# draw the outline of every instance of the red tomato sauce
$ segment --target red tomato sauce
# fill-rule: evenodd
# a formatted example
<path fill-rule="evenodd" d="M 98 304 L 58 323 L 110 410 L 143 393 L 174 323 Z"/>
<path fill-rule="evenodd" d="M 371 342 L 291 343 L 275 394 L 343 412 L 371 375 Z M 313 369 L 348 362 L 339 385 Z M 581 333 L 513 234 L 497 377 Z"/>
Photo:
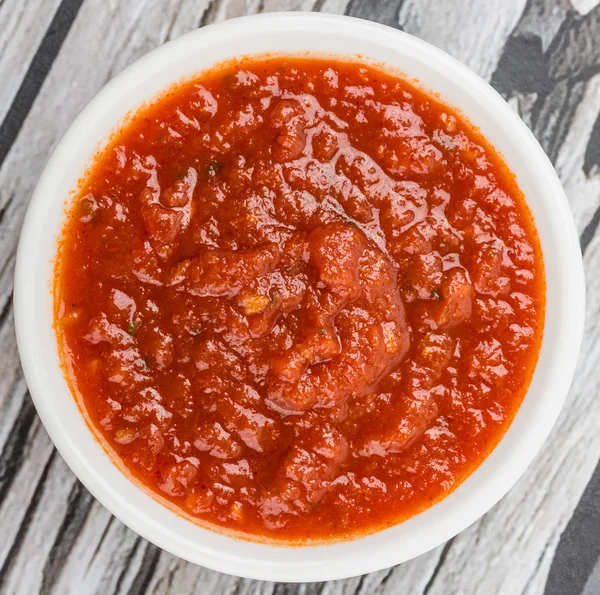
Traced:
<path fill-rule="evenodd" d="M 347 538 L 399 523 L 447 495 L 477 467 L 505 433 L 531 381 L 543 332 L 545 293 L 543 264 L 538 236 L 523 197 L 502 159 L 461 115 L 396 76 L 356 63 L 281 57 L 233 62 L 175 87 L 135 113 L 97 156 L 83 179 L 62 238 L 55 280 L 56 329 L 68 378 L 93 427 L 118 462 L 143 485 L 188 517 L 250 537 L 295 542 Z"/>

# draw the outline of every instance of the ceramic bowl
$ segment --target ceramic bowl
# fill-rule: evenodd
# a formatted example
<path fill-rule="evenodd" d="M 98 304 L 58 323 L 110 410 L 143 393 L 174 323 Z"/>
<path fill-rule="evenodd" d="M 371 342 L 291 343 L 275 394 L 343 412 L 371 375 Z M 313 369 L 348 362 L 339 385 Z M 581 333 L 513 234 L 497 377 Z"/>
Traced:
<path fill-rule="evenodd" d="M 145 55 L 108 83 L 76 118 L 52 154 L 31 199 L 18 247 L 14 299 L 18 346 L 27 383 L 40 416 L 54 444 L 78 478 L 106 508 L 140 535 L 175 555 L 215 570 L 246 577 L 277 581 L 320 581 L 357 575 L 398 564 L 442 544 L 481 517 L 515 484 L 541 447 L 556 420 L 571 383 L 582 336 L 584 313 L 584 278 L 578 239 L 568 204 L 553 167 L 530 131 L 502 98 L 480 78 L 449 55 L 424 42 L 392 28 L 348 17 L 303 13 L 276 13 L 232 20 L 196 30 Z M 93 155 L 126 114 L 174 83 L 230 58 L 266 52 L 344 56 L 397 69 L 464 113 L 502 155 L 515 175 L 534 217 L 540 237 L 547 278 L 547 303 L 544 336 L 538 363 L 528 392 L 506 435 L 479 468 L 444 500 L 405 522 L 359 539 L 323 545 L 300 547 L 276 546 L 241 540 L 200 527 L 174 513 L 132 482 L 114 465 L 85 422 L 61 370 L 53 321 L 53 271 L 58 239 L 74 189 Z"/>

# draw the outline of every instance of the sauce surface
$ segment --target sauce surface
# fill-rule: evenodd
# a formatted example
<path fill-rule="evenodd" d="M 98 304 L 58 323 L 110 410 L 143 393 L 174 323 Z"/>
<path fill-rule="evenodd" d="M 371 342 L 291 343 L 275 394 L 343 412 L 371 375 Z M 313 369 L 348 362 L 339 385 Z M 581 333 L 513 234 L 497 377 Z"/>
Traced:
<path fill-rule="evenodd" d="M 522 195 L 501 159 L 460 115 L 394 75 L 356 63 L 282 57 L 233 62 L 173 88 L 135 114 L 99 154 L 81 182 L 80 193 L 65 228 L 56 269 L 56 328 L 69 380 L 92 425 L 117 460 L 147 488 L 196 520 L 249 536 L 296 542 L 350 537 L 401 522 L 445 496 L 482 462 L 507 429 L 528 387 L 538 355 L 544 321 L 544 272 L 538 237 Z"/>

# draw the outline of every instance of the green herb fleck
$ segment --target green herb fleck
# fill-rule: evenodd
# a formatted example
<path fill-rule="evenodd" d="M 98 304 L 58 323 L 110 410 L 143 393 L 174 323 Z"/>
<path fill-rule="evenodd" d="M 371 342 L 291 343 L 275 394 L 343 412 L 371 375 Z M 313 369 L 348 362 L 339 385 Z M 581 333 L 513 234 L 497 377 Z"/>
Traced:
<path fill-rule="evenodd" d="M 133 337 L 138 330 L 140 326 L 140 320 L 136 319 L 129 322 L 127 330 L 128 334 L 132 335 Z"/>
<path fill-rule="evenodd" d="M 224 167 L 224 163 L 217 161 L 211 161 L 205 165 L 205 172 L 207 175 L 214 176 L 218 174 L 223 168 Z"/>
<path fill-rule="evenodd" d="M 441 290 L 441 288 L 437 287 L 436 286 L 431 293 L 431 297 L 438 302 L 440 302 L 443 298 Z"/>
<path fill-rule="evenodd" d="M 321 327 L 319 331 L 320 335 L 323 336 L 327 335 L 327 332 L 325 328 Z"/>
<path fill-rule="evenodd" d="M 183 180 L 185 177 L 187 173 L 186 171 L 179 171 L 176 176 L 176 180 Z"/>
<path fill-rule="evenodd" d="M 193 327 L 189 329 L 189 333 L 194 337 L 196 337 L 200 335 L 201 331 L 198 327 Z"/>

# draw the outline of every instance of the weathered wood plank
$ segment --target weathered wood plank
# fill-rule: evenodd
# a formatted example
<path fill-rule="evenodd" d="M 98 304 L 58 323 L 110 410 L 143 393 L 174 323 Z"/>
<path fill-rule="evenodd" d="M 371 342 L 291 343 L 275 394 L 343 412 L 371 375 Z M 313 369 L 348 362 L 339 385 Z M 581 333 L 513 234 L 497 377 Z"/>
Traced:
<path fill-rule="evenodd" d="M 62 568 L 54 576 L 54 593 L 126 593 L 132 587 L 146 547 L 151 547 L 116 519 L 97 502 L 93 502 L 88 511 L 87 517 Z"/>
<path fill-rule="evenodd" d="M 576 11 L 581 14 L 584 15 L 591 11 L 598 4 L 598 0 L 571 0 L 571 4 Z"/>
<path fill-rule="evenodd" d="M 65 38 L 83 0 L 62 0 L 32 59 L 8 110 L 4 116 L 0 128 L 0 165 L 4 160 L 6 155 L 20 131 L 23 122 L 26 117 Z"/>
<path fill-rule="evenodd" d="M 22 0 L 6 0 L 0 4 L 0 61 L 0 79 L 4 91 L 0 95 L 0 122 L 2 122 L 35 54 L 39 44 L 44 36 L 61 0 L 51 0 L 41 3 L 22 2 Z"/>
<path fill-rule="evenodd" d="M 557 154 L 555 166 L 570 202 L 579 232 L 583 234 L 585 228 L 593 217 L 600 203 L 600 172 L 592 172 L 586 173 L 584 163 L 586 149 L 593 140 L 592 134 L 595 123 L 600 116 L 600 74 L 591 78 L 585 88 L 582 100 L 575 113 L 564 142 Z M 586 238 L 582 243 L 588 244 L 591 238 Z"/>
<path fill-rule="evenodd" d="M 346 14 L 350 0 L 317 0 L 313 6 L 313 10 L 323 12 L 338 14 Z"/>
<path fill-rule="evenodd" d="M 39 508 L 41 503 L 52 508 L 53 512 L 62 507 L 62 488 L 75 480 L 67 475 L 59 478 L 57 474 L 52 472 L 60 461 L 54 450 L 48 447 L 48 439 L 41 427 L 40 421 L 36 421 L 32 433 L 28 438 L 28 454 L 20 467 L 0 510 L 0 524 L 3 530 L 3 539 L 0 545 L 0 591 L 17 592 L 16 586 L 22 578 L 31 589 L 31 577 L 23 575 L 23 569 L 28 563 L 43 562 L 44 549 L 50 546 L 46 542 L 49 527 L 53 527 L 56 518 L 52 515 L 46 517 L 45 512 Z M 30 531 L 40 521 L 44 532 Z M 45 524 L 39 516 L 40 511 L 46 519 Z"/>
<path fill-rule="evenodd" d="M 405 0 L 398 14 L 399 24 L 403 30 L 440 47 L 468 66 L 488 81 L 496 67 L 506 40 L 517 23 L 527 0 L 492 0 L 481 2 L 470 0 L 456 0 L 450 3 L 441 3 L 434 0 Z"/>

